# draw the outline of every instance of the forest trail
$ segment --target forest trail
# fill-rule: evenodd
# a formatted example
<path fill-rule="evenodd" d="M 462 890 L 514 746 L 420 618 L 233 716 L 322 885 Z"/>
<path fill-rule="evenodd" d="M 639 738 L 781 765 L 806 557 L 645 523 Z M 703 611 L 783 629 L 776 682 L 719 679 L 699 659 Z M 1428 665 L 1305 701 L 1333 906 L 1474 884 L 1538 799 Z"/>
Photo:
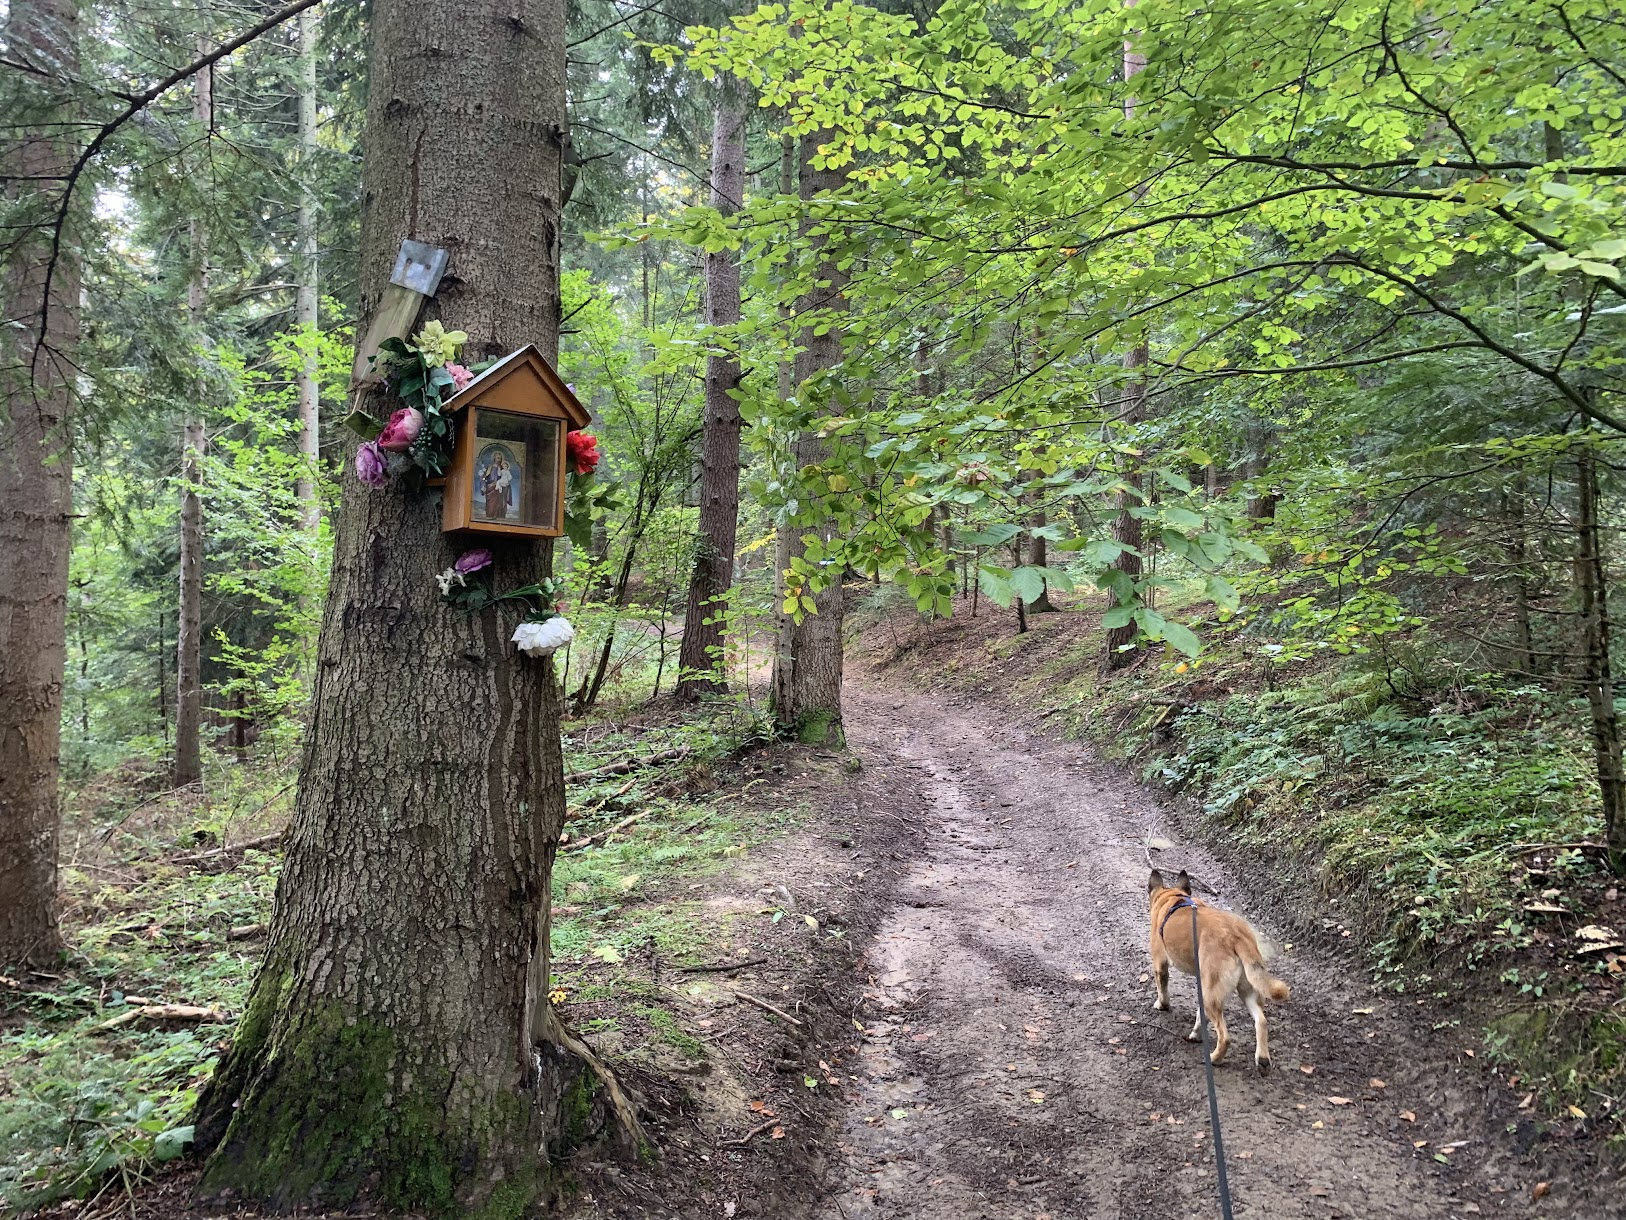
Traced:
<path fill-rule="evenodd" d="M 1419 1041 L 1410 1028 L 1412 998 L 1374 994 L 1359 969 L 1284 944 L 1215 858 L 1180 838 L 1147 795 L 1082 750 L 997 723 L 986 710 L 848 681 L 849 743 L 871 768 L 914 769 L 927 792 L 924 850 L 911 864 L 867 953 L 859 1095 L 840 1132 L 821 1220 L 909 1217 L 913 1220 L 1097 1220 L 1150 1215 L 1218 1216 L 1200 1052 L 1183 1038 L 1195 1013 L 1192 980 L 1175 972 L 1170 1013 L 1154 1012 L 1147 965 L 1146 833 L 1175 841 L 1157 861 L 1176 872 L 1182 866 L 1220 891 L 1219 904 L 1245 914 L 1280 951 L 1271 968 L 1295 988 L 1291 1001 L 1269 1008 L 1275 1071 L 1261 1079 L 1252 1068 L 1252 1024 L 1232 1001 L 1233 1059 L 1215 1070 L 1236 1215 L 1361 1220 L 1489 1215 L 1601 1217 L 1618 1213 L 1581 1184 L 1555 1173 L 1550 1195 L 1533 1203 L 1532 1187 L 1546 1175 L 1521 1162 L 1503 1125 L 1487 1116 L 1485 1083 L 1449 1067 L 1451 1033 Z"/>

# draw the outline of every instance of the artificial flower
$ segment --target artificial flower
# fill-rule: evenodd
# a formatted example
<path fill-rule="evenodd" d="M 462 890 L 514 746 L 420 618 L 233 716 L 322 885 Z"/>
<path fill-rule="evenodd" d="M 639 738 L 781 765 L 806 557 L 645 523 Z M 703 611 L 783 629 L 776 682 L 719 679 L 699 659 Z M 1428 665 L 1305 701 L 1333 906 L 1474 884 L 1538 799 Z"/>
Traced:
<path fill-rule="evenodd" d="M 424 421 L 423 413 L 415 408 L 408 407 L 395 410 L 376 442 L 380 449 L 391 452 L 406 452 L 418 437 L 422 429 Z"/>
<path fill-rule="evenodd" d="M 533 657 L 543 657 L 570 643 L 574 637 L 574 631 L 570 623 L 561 616 L 555 616 L 541 622 L 527 621 L 520 623 L 514 633 L 512 640 L 521 652 Z"/>
<path fill-rule="evenodd" d="M 567 434 L 566 441 L 567 454 L 572 470 L 579 475 L 588 475 L 593 473 L 600 460 L 596 436 L 582 431 L 572 431 Z"/>
<path fill-rule="evenodd" d="M 453 360 L 469 338 L 464 331 L 446 331 L 439 320 L 428 322 L 419 333 L 414 336 L 410 346 L 422 356 L 426 364 L 431 368 L 444 365 Z"/>
<path fill-rule="evenodd" d="M 449 595 L 453 585 L 466 586 L 465 576 L 454 566 L 447 569 L 436 575 L 435 579 L 443 597 Z"/>
<path fill-rule="evenodd" d="M 465 366 L 451 361 L 447 361 L 445 367 L 448 374 L 453 378 L 454 392 L 459 392 L 474 380 L 475 374 Z"/>
<path fill-rule="evenodd" d="M 465 552 L 456 560 L 453 570 L 461 575 L 468 575 L 490 566 L 493 561 L 493 556 L 490 550 L 481 548 Z"/>
<path fill-rule="evenodd" d="M 355 468 L 357 476 L 363 484 L 373 488 L 382 487 L 387 480 L 387 461 L 377 440 L 366 442 L 359 446 L 355 458 Z"/>

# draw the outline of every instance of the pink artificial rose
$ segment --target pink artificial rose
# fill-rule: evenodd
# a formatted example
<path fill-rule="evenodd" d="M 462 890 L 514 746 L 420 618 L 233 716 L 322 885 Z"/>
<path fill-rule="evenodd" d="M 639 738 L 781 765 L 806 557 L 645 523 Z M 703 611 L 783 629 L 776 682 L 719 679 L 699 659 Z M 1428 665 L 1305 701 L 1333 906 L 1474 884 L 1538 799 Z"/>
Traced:
<path fill-rule="evenodd" d="M 355 463 L 356 474 L 362 483 L 370 487 L 376 488 L 384 486 L 387 480 L 387 461 L 377 441 L 369 441 L 362 444 L 356 452 Z"/>
<path fill-rule="evenodd" d="M 377 440 L 378 446 L 385 451 L 406 452 L 421 432 L 424 420 L 422 412 L 414 408 L 400 408 L 393 413 Z"/>
<path fill-rule="evenodd" d="M 448 362 L 444 367 L 453 380 L 454 384 L 454 392 L 462 391 L 473 380 L 475 375 L 466 367 L 456 363 Z"/>

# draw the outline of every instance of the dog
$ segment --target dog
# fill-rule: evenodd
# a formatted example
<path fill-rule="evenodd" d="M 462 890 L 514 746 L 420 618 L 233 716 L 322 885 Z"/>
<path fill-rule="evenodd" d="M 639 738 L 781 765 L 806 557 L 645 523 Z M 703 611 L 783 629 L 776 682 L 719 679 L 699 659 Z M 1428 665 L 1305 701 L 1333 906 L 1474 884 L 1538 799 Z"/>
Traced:
<path fill-rule="evenodd" d="M 1191 910 L 1195 909 L 1202 978 L 1203 1006 L 1217 1037 L 1211 1059 L 1219 1064 L 1230 1049 L 1224 1007 L 1233 993 L 1240 994 L 1254 1020 L 1256 1036 L 1255 1062 L 1261 1075 L 1268 1073 L 1271 1065 L 1264 1000 L 1286 1001 L 1291 989 L 1265 969 L 1265 950 L 1255 930 L 1239 916 L 1207 905 L 1193 898 L 1190 879 L 1183 869 L 1171 887 L 1155 868 L 1147 881 L 1150 904 L 1150 954 L 1156 989 L 1155 1010 L 1169 1011 L 1168 976 L 1170 962 L 1187 974 L 1194 974 Z M 1186 1040 L 1196 1042 L 1201 1038 L 1201 1013 Z"/>

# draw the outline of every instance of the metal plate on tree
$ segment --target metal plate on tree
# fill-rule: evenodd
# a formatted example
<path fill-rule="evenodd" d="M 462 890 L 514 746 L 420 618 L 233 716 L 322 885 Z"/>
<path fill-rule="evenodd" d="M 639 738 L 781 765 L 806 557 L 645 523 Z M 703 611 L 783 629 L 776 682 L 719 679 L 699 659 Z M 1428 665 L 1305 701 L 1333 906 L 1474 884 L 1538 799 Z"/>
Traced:
<path fill-rule="evenodd" d="M 434 295 L 447 265 L 449 256 L 446 250 L 408 239 L 403 241 L 390 281 L 427 297 Z"/>

